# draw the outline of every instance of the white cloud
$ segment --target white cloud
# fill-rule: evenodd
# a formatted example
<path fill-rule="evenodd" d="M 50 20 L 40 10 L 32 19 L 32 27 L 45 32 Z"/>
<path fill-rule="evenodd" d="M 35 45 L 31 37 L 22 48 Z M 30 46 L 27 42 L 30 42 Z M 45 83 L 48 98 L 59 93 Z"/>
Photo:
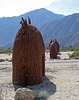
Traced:
<path fill-rule="evenodd" d="M 40 8 L 44 8 L 48 6 L 53 2 L 56 2 L 60 0 L 0 0 L 0 17 L 7 16 L 7 17 L 10 16 L 16 16 L 27 12 L 32 10 Z"/>
<path fill-rule="evenodd" d="M 54 13 L 65 14 L 66 15 L 71 13 L 69 12 L 73 13 L 74 12 L 78 12 L 79 10 L 79 0 L 76 0 L 76 3 L 75 0 L 0 0 L 0 17 L 7 16 L 7 17 L 10 16 L 17 16 L 33 10 L 41 8 L 47 8 L 49 10 L 53 11 Z M 76 7 L 73 7 L 74 6 Z"/>

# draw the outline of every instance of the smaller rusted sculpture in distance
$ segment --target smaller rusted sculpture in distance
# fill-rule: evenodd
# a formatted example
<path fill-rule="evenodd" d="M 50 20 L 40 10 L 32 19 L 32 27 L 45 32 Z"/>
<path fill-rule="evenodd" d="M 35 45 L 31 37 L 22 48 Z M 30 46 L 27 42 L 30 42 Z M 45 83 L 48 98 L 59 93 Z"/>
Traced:
<path fill-rule="evenodd" d="M 53 42 L 51 38 L 51 40 L 49 44 L 49 48 L 50 48 L 50 44 Z"/>
<path fill-rule="evenodd" d="M 50 50 L 50 58 L 57 58 L 57 55 L 59 51 L 59 44 L 55 38 L 52 42 L 52 39 L 49 44 Z"/>

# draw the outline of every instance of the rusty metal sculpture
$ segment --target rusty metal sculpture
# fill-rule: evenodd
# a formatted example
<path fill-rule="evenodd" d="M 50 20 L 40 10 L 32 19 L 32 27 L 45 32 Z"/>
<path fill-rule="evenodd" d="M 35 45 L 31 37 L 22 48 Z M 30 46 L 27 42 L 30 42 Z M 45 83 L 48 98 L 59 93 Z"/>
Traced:
<path fill-rule="evenodd" d="M 38 29 L 32 25 L 31 26 L 31 21 L 29 17 L 28 20 L 29 23 L 27 25 L 27 21 L 25 18 L 25 21 L 22 17 L 22 21 L 20 23 L 22 27 L 19 30 L 16 35 L 13 48 L 13 54 L 12 58 L 13 70 L 13 84 L 24 86 L 31 85 L 33 85 L 41 83 L 44 80 L 42 79 L 45 74 L 45 48 L 42 36 Z"/>
<path fill-rule="evenodd" d="M 57 55 L 59 51 L 59 44 L 55 38 L 54 40 L 49 43 L 50 51 L 50 58 L 57 58 Z"/>
<path fill-rule="evenodd" d="M 51 38 L 51 40 L 49 44 L 49 48 L 50 48 L 50 44 L 53 42 Z"/>

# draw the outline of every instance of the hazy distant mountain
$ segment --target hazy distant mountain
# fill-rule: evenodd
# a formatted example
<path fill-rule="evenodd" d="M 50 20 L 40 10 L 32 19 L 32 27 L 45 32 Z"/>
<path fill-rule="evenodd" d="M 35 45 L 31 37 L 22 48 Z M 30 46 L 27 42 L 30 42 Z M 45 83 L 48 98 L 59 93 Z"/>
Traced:
<path fill-rule="evenodd" d="M 57 39 L 61 45 L 59 46 L 64 47 L 69 47 L 70 45 L 75 46 L 79 46 L 79 32 L 75 33 L 68 34 L 62 37 L 62 36 L 57 38 Z"/>
<path fill-rule="evenodd" d="M 11 43 L 13 43 L 15 36 L 17 32 L 21 26 L 20 25 L 21 17 L 25 18 L 26 20 L 28 15 L 31 19 L 32 23 L 32 24 L 36 26 L 37 28 L 50 21 L 58 19 L 62 17 L 63 17 L 63 15 L 55 14 L 54 13 L 43 8 L 39 9 L 36 10 L 32 11 L 31 11 L 22 15 L 15 17 L 6 17 L 0 18 L 0 45 L 5 45 Z"/>
<path fill-rule="evenodd" d="M 58 15 L 43 8 L 42 9 L 38 9 L 33 11 L 31 11 L 20 16 L 14 17 L 6 17 L 0 18 L 0 47 L 3 47 L 3 45 L 7 45 L 3 48 L 12 47 L 14 40 L 16 34 L 18 30 L 21 26 L 20 25 L 21 17 L 23 17 L 27 19 L 27 15 L 28 16 L 31 18 L 32 24 L 38 28 L 42 34 L 45 44 L 46 45 L 48 44 L 51 39 L 55 39 L 56 38 L 60 45 L 62 48 L 62 46 L 65 47 L 72 45 L 75 46 L 79 45 L 79 13 L 77 13 L 67 16 L 64 17 L 63 15 Z"/>
<path fill-rule="evenodd" d="M 75 45 L 73 46 L 79 45 L 78 42 L 79 44 L 79 13 L 75 13 L 77 14 L 70 15 L 63 18 L 59 19 L 58 20 L 49 22 L 40 27 L 40 29 L 39 29 L 41 32 L 43 36 L 45 43 L 48 44 L 50 40 L 56 38 L 58 41 L 61 47 L 62 46 L 66 46 Z"/>

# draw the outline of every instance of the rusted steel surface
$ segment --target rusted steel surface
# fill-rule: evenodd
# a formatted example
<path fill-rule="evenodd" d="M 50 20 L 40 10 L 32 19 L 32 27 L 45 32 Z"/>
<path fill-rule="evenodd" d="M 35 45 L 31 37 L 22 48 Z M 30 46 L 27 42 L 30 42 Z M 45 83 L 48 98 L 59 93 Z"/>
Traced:
<path fill-rule="evenodd" d="M 50 44 L 53 42 L 51 38 L 51 40 L 49 44 L 49 48 L 50 48 Z"/>
<path fill-rule="evenodd" d="M 57 55 L 59 51 L 59 44 L 55 38 L 52 42 L 51 41 L 49 45 L 50 49 L 50 58 L 57 58 Z"/>
<path fill-rule="evenodd" d="M 31 85 L 33 85 L 41 83 L 43 80 L 42 78 L 45 74 L 45 48 L 42 36 L 38 29 L 32 25 L 31 26 L 31 21 L 29 17 L 28 20 L 29 23 L 27 25 L 27 20 L 25 19 L 24 21 L 23 17 L 21 23 L 20 21 L 21 27 L 17 33 L 15 39 L 13 49 L 12 63 L 13 65 L 13 84 L 24 86 Z"/>

